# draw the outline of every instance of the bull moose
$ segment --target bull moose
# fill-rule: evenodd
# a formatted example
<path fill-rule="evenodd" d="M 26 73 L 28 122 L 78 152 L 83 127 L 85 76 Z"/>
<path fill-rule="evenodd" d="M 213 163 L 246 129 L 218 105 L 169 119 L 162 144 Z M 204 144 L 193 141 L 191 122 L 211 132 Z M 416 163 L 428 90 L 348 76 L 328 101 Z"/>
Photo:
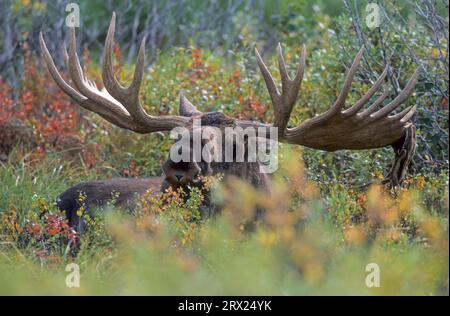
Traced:
<path fill-rule="evenodd" d="M 328 151 L 344 150 L 361 150 L 392 146 L 395 152 L 395 160 L 386 179 L 393 185 L 398 185 L 403 179 L 415 150 L 415 127 L 410 121 L 416 110 L 416 106 L 410 106 L 397 113 L 392 114 L 412 93 L 419 77 L 420 69 L 416 70 L 402 91 L 391 101 L 384 105 L 384 101 L 389 95 L 388 88 L 378 95 L 368 107 L 363 108 L 376 94 L 385 81 L 388 70 L 387 66 L 370 89 L 356 102 L 350 106 L 346 106 L 346 100 L 351 89 L 352 82 L 364 52 L 364 46 L 359 50 L 347 74 L 342 88 L 338 97 L 328 110 L 294 127 L 288 127 L 289 118 L 298 96 L 304 72 L 306 51 L 303 45 L 297 70 L 293 78 L 288 74 L 280 43 L 278 47 L 278 60 L 281 82 L 280 91 L 257 49 L 255 49 L 257 63 L 264 79 L 271 99 L 274 111 L 274 122 L 270 124 L 261 122 L 235 119 L 220 112 L 202 113 L 188 100 L 184 92 L 180 92 L 179 115 L 152 116 L 144 111 L 139 99 L 139 92 L 144 72 L 145 48 L 145 39 L 142 40 L 138 54 L 133 80 L 128 87 L 123 87 L 116 78 L 113 68 L 113 41 L 115 29 L 115 14 L 113 13 L 105 43 L 102 68 L 103 89 L 98 89 L 94 83 L 85 77 L 77 54 L 75 30 L 71 27 L 69 48 L 65 52 L 65 63 L 69 73 L 70 81 L 63 79 L 48 50 L 41 31 L 40 44 L 44 60 L 53 79 L 61 89 L 77 103 L 84 108 L 99 115 L 114 125 L 142 134 L 171 130 L 178 127 L 184 127 L 193 133 L 195 129 L 193 122 L 198 119 L 201 123 L 200 129 L 212 127 L 222 130 L 227 127 L 277 128 L 278 141 Z M 267 174 L 260 172 L 260 161 L 231 162 L 198 160 L 174 162 L 170 157 L 162 166 L 163 176 L 139 179 L 121 178 L 80 183 L 64 192 L 58 197 L 58 206 L 60 210 L 65 211 L 70 225 L 79 230 L 83 230 L 83 223 L 76 213 L 80 206 L 78 198 L 81 191 L 86 195 L 85 206 L 88 211 L 105 203 L 111 196 L 112 192 L 118 193 L 116 205 L 132 209 L 136 197 L 151 188 L 156 191 L 172 187 L 188 188 L 197 184 L 200 176 L 222 173 L 224 177 L 235 176 L 262 190 L 270 191 L 270 180 Z M 214 212 L 214 205 L 207 205 L 206 216 Z M 246 151 L 248 139 L 244 139 L 242 144 Z M 214 140 L 206 140 L 204 145 Z M 205 204 L 212 203 L 207 198 Z"/>

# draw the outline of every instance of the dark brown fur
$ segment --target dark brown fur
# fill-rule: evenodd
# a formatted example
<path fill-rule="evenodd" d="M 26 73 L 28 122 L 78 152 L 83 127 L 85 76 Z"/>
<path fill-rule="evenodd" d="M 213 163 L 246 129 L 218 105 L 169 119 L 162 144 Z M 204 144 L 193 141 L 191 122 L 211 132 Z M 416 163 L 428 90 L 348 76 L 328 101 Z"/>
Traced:
<path fill-rule="evenodd" d="M 136 205 L 135 201 L 137 195 L 141 195 L 150 189 L 154 192 L 158 192 L 164 180 L 163 177 L 154 177 L 150 178 L 135 179 L 121 178 L 116 178 L 108 180 L 91 181 L 80 183 L 75 186 L 70 188 L 57 197 L 57 206 L 61 211 L 65 211 L 70 226 L 74 228 L 78 231 L 84 231 L 84 223 L 77 214 L 80 207 L 84 206 L 85 211 L 91 214 L 96 208 L 101 207 L 113 199 L 117 193 L 116 205 L 132 212 Z M 85 200 L 82 202 L 81 194 L 85 196 Z"/>
<path fill-rule="evenodd" d="M 58 208 L 66 213 L 70 226 L 81 232 L 84 228 L 84 223 L 76 213 L 82 205 L 80 198 L 81 193 L 85 196 L 84 204 L 85 212 L 92 214 L 95 209 L 103 206 L 117 196 L 114 205 L 133 213 L 136 203 L 136 198 L 144 193 L 149 189 L 156 193 L 171 187 L 175 189 L 182 187 L 187 190 L 187 185 L 201 185 L 193 181 L 184 184 L 179 180 L 192 169 L 194 163 L 174 163 L 168 158 L 163 167 L 166 177 L 157 177 L 138 179 L 116 178 L 116 179 L 85 182 L 79 184 L 65 191 L 58 197 L 57 204 Z M 202 161 L 197 164 L 200 169 L 199 175 L 204 176 L 222 174 L 224 178 L 235 177 L 242 179 L 257 188 L 269 191 L 269 180 L 267 175 L 260 172 L 260 162 L 213 162 L 209 164 Z M 202 126 L 214 126 L 222 129 L 227 126 L 233 126 L 235 121 L 219 112 L 213 112 L 200 115 Z M 204 204 L 200 210 L 203 218 L 207 218 L 212 216 L 220 209 L 220 205 L 212 205 L 210 192 L 203 192 L 205 196 Z M 221 146 L 226 146 L 224 141 Z"/>

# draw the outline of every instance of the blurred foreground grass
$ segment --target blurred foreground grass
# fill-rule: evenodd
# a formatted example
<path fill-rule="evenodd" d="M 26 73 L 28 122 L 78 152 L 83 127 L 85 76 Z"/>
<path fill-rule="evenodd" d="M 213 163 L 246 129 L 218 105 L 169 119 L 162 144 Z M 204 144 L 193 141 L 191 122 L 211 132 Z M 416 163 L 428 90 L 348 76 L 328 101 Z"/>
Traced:
<path fill-rule="evenodd" d="M 57 294 L 74 295 L 127 294 L 182 295 L 312 295 L 316 294 L 339 295 L 344 294 L 367 295 L 448 295 L 448 224 L 448 173 L 441 174 L 428 182 L 419 177 L 412 179 L 409 188 L 397 191 L 395 197 L 383 187 L 374 185 L 366 191 L 356 192 L 331 184 L 322 187 L 308 181 L 298 152 L 290 148 L 283 148 L 279 170 L 273 181 L 273 195 L 269 198 L 235 179 L 216 188 L 225 206 L 221 215 L 216 218 L 203 222 L 196 216 L 199 193 L 194 194 L 188 203 L 181 203 L 176 193 L 172 193 L 165 206 L 160 203 L 148 204 L 149 198 L 143 198 L 140 210 L 134 217 L 109 209 L 91 221 L 89 233 L 82 236 L 80 253 L 76 258 L 64 253 L 65 247 L 60 238 L 49 237 L 44 241 L 26 230 L 31 219 L 39 223 L 39 214 L 55 212 L 50 201 L 66 181 L 67 173 L 75 172 L 67 166 L 52 172 L 52 162 L 49 158 L 34 173 L 2 166 L 0 176 L 8 188 L 0 200 L 0 208 L 5 209 L 0 215 L 3 238 L 0 248 L 0 294 Z M 266 221 L 249 232 L 242 227 L 251 217 L 255 203 L 264 205 L 268 212 Z M 79 288 L 68 288 L 65 284 L 66 275 L 65 266 L 73 261 L 80 266 L 81 279 Z M 370 263 L 379 264 L 381 277 L 379 288 L 367 288 L 366 283 L 366 266 Z M 29 238 L 26 243 L 17 236 L 26 234 Z M 20 210 L 27 210 L 26 214 L 13 214 Z M 39 196 L 32 196 L 31 191 L 40 192 Z M 6 196 L 10 204 L 5 205 Z"/>

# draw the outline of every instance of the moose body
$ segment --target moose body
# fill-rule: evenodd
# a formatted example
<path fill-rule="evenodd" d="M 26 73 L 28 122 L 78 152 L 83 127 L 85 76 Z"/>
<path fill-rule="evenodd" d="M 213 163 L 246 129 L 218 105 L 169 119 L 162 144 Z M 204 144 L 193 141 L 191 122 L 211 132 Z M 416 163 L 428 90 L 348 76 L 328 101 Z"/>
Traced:
<path fill-rule="evenodd" d="M 47 48 L 41 32 L 40 39 L 41 49 L 50 74 L 61 89 L 83 108 L 96 113 L 116 126 L 140 133 L 150 133 L 160 131 L 170 131 L 180 127 L 188 129 L 192 133 L 212 128 L 222 131 L 228 127 L 263 129 L 277 129 L 277 141 L 329 151 L 345 149 L 358 150 L 393 146 L 395 153 L 395 159 L 387 179 L 393 185 L 397 185 L 402 181 L 415 150 L 415 127 L 410 121 L 417 107 L 412 106 L 391 115 L 412 93 L 419 77 L 420 69 L 416 70 L 402 91 L 389 103 L 383 104 L 389 95 L 388 88 L 376 96 L 388 73 L 388 65 L 366 93 L 350 107 L 345 104 L 358 66 L 363 56 L 364 46 L 360 49 L 349 69 L 340 94 L 328 110 L 292 128 L 287 125 L 298 96 L 304 72 L 306 51 L 303 47 L 294 79 L 289 76 L 280 44 L 278 48 L 278 59 L 281 81 L 281 91 L 277 86 L 269 70 L 256 49 L 256 58 L 272 102 L 274 120 L 273 124 L 235 119 L 218 112 L 203 113 L 188 101 L 183 90 L 180 94 L 179 115 L 154 116 L 147 114 L 140 103 L 139 92 L 144 72 L 145 44 L 143 39 L 139 51 L 133 80 L 129 87 L 123 87 L 116 78 L 112 59 L 115 18 L 114 12 L 105 42 L 102 70 L 104 89 L 100 90 L 84 74 L 77 55 L 75 31 L 72 27 L 69 50 L 65 52 L 65 62 L 71 81 L 66 81 L 59 73 Z M 135 179 L 115 179 L 82 183 L 65 191 L 59 196 L 58 207 L 66 213 L 72 227 L 83 226 L 76 213 L 81 204 L 78 199 L 81 192 L 87 197 L 84 202 L 87 211 L 103 205 L 117 193 L 116 205 L 133 210 L 136 198 L 151 188 L 154 192 L 163 191 L 169 187 L 188 189 L 199 184 L 199 177 L 223 173 L 224 178 L 237 177 L 259 189 L 270 191 L 269 177 L 260 171 L 260 161 L 228 161 L 204 160 L 174 161 L 170 156 L 162 168 L 164 175 L 159 178 Z M 202 139 L 201 149 L 207 145 L 212 154 L 227 144 L 218 142 L 217 138 Z M 206 216 L 214 215 L 216 208 L 207 192 L 202 212 Z M 251 136 L 234 141 L 231 146 L 243 146 L 243 156 L 250 157 L 248 142 Z M 202 127 L 195 127 L 194 120 L 201 120 Z M 370 107 L 362 108 L 375 97 Z M 269 132 L 262 137 L 269 139 Z"/>
<path fill-rule="evenodd" d="M 218 211 L 219 206 L 211 202 L 211 192 L 205 191 L 198 179 L 203 176 L 221 175 L 226 179 L 231 177 L 240 178 L 254 187 L 270 193 L 270 180 L 268 174 L 260 172 L 260 161 L 248 162 L 206 162 L 201 160 L 197 162 L 193 161 L 187 162 L 173 162 L 169 157 L 162 167 L 163 176 L 146 178 L 116 178 L 108 180 L 89 181 L 80 183 L 70 188 L 58 196 L 57 201 L 58 209 L 65 212 L 69 225 L 79 232 L 84 231 L 85 225 L 82 217 L 78 211 L 83 207 L 83 213 L 92 215 L 95 210 L 109 203 L 132 214 L 137 204 L 136 200 L 142 195 L 150 191 L 154 195 L 166 191 L 169 187 L 175 190 L 181 187 L 184 191 L 188 191 L 189 187 L 196 186 L 203 192 L 203 202 L 199 209 L 203 219 L 213 216 Z M 202 122 L 222 128 L 231 127 L 231 121 L 224 114 L 216 112 L 202 114 L 199 118 Z M 261 218 L 263 209 L 256 209 L 256 216 Z M 225 142 L 221 147 L 225 151 Z M 185 110 L 185 115 L 189 115 Z"/>
<path fill-rule="evenodd" d="M 85 225 L 78 211 L 82 208 L 84 213 L 92 216 L 95 209 L 104 206 L 112 200 L 116 206 L 133 213 L 136 206 L 136 197 L 143 194 L 149 190 L 157 193 L 160 189 L 164 180 L 162 177 L 153 177 L 151 178 L 134 179 L 128 178 L 117 178 L 106 180 L 83 182 L 72 187 L 60 194 L 57 199 L 57 205 L 58 209 L 65 212 L 69 225 L 77 231 L 84 231 Z"/>

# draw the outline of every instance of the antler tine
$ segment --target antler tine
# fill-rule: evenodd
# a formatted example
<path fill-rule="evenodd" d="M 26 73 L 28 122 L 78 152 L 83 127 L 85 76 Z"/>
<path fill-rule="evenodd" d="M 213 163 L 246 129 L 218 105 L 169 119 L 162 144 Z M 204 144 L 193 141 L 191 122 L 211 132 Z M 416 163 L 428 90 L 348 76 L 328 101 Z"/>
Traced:
<path fill-rule="evenodd" d="M 296 81 L 302 82 L 303 77 L 304 73 L 306 56 L 307 51 L 306 50 L 306 45 L 304 44 L 303 43 L 301 51 L 300 60 L 296 75 L 294 79 L 294 81 L 298 82 Z"/>
<path fill-rule="evenodd" d="M 179 94 L 179 113 L 181 116 L 190 117 L 200 115 L 203 113 L 200 111 L 187 99 L 185 90 L 181 90 Z"/>
<path fill-rule="evenodd" d="M 42 32 L 41 31 L 39 40 L 42 53 L 46 64 L 53 79 L 62 90 L 68 95 L 76 102 L 86 109 L 93 112 L 97 113 L 104 118 L 114 124 L 120 127 L 124 128 L 131 129 L 128 118 L 121 113 L 111 111 L 102 107 L 99 107 L 76 89 L 67 83 L 62 77 L 55 65 L 53 59 L 50 54 L 46 45 Z M 65 55 L 65 61 L 67 68 L 69 65 L 69 58 L 66 50 Z"/>
<path fill-rule="evenodd" d="M 140 89 L 145 67 L 145 46 L 146 38 L 145 35 L 141 41 L 138 53 L 135 69 L 134 73 L 133 80 L 128 89 L 128 90 L 138 97 Z"/>
<path fill-rule="evenodd" d="M 73 98 L 77 102 L 82 102 L 86 100 L 86 98 L 66 82 L 62 77 L 55 65 L 53 59 L 50 54 L 44 40 L 42 32 L 40 32 L 39 38 L 41 50 L 46 64 L 49 71 L 53 79 L 61 90 L 62 90 L 68 95 Z"/>
<path fill-rule="evenodd" d="M 274 109 L 275 120 L 273 125 L 278 128 L 279 135 L 283 138 L 290 115 L 295 104 L 303 77 L 306 51 L 305 46 L 303 45 L 298 68 L 294 79 L 291 79 L 287 71 L 280 42 L 278 45 L 278 61 L 282 87 L 282 92 L 280 95 L 273 78 L 264 62 L 263 61 L 257 49 L 255 49 L 258 64 L 264 79 L 271 98 Z"/>
<path fill-rule="evenodd" d="M 142 40 L 140 45 L 132 83 L 127 87 L 122 86 L 118 80 L 114 72 L 113 61 L 114 37 L 115 31 L 115 23 L 116 17 L 115 12 L 113 12 L 105 42 L 105 45 L 103 58 L 102 77 L 105 87 L 112 96 L 120 102 L 135 119 L 142 120 L 145 113 L 140 104 L 139 99 L 139 92 L 144 72 L 145 58 L 145 36 Z"/>
<path fill-rule="evenodd" d="M 278 60 L 279 68 L 282 84 L 283 91 L 284 93 L 286 89 L 288 85 L 288 84 L 291 80 L 288 73 L 287 74 L 286 65 L 284 59 L 281 43 L 278 43 L 277 52 L 278 50 Z"/>
<path fill-rule="evenodd" d="M 120 101 L 123 94 L 127 92 L 125 88 L 120 84 L 115 75 L 113 65 L 113 56 L 115 25 L 116 15 L 113 11 L 105 42 L 104 52 L 103 56 L 102 79 L 105 87 L 111 95 L 115 98 Z"/>
<path fill-rule="evenodd" d="M 377 80 L 373 86 L 369 89 L 367 93 L 352 106 L 348 109 L 345 110 L 341 113 L 345 116 L 350 116 L 356 114 L 372 97 L 378 90 L 381 85 L 383 82 L 387 74 L 388 70 L 388 66 L 386 66 L 382 73 Z"/>
<path fill-rule="evenodd" d="M 400 112 L 396 114 L 389 117 L 392 121 L 399 120 L 403 119 L 410 111 L 412 111 L 414 115 L 415 110 L 416 112 L 416 107 L 414 106 L 410 106 L 404 109 Z"/>
<path fill-rule="evenodd" d="M 421 67 L 418 67 L 410 79 L 405 87 L 395 99 L 393 100 L 387 105 L 375 113 L 371 115 L 371 119 L 375 120 L 386 116 L 394 110 L 404 101 L 411 95 L 414 90 L 416 84 L 421 71 Z"/>
<path fill-rule="evenodd" d="M 338 97 L 328 110 L 292 128 L 286 128 L 289 117 L 298 94 L 304 67 L 305 50 L 303 49 L 299 67 L 294 81 L 288 75 L 280 43 L 278 49 L 278 61 L 282 85 L 282 94 L 278 92 L 274 80 L 256 49 L 256 58 L 273 103 L 275 119 L 273 126 L 279 127 L 279 141 L 329 151 L 345 149 L 356 150 L 378 148 L 392 145 L 396 151 L 396 159 L 391 178 L 402 179 L 405 171 L 414 152 L 415 142 L 414 125 L 409 121 L 416 111 L 416 107 L 410 107 L 392 116 L 387 116 L 410 96 L 419 77 L 420 69 L 416 71 L 400 94 L 386 106 L 379 109 L 389 94 L 389 88 L 385 89 L 368 108 L 359 113 L 363 106 L 368 103 L 384 83 L 389 67 L 385 68 L 373 85 L 360 99 L 347 109 L 344 108 L 356 72 L 364 53 L 364 46 L 362 46 L 353 61 Z M 240 122 L 240 126 L 249 125 L 258 126 L 258 122 Z M 402 154 L 398 154 L 401 150 Z"/>
<path fill-rule="evenodd" d="M 415 106 L 410 106 L 405 109 L 399 113 L 395 115 L 389 117 L 390 119 L 394 121 L 400 119 L 400 123 L 405 123 L 409 121 L 413 116 L 416 112 L 417 108 L 417 105 L 413 105 Z"/>
<path fill-rule="evenodd" d="M 257 48 L 255 48 L 255 53 L 258 65 L 265 81 L 268 91 L 273 103 L 277 103 L 278 105 L 278 98 L 280 97 L 280 93 L 279 93 L 274 80 L 271 74 L 263 60 Z"/>
<path fill-rule="evenodd" d="M 288 87 L 290 83 L 294 83 L 300 86 L 303 76 L 305 63 L 306 49 L 305 45 L 303 44 L 302 46 L 300 60 L 298 68 L 296 73 L 294 79 L 291 80 L 290 77 L 287 72 L 286 67 L 285 61 L 283 55 L 281 43 L 278 43 L 278 59 L 279 67 L 282 83 L 283 86 L 287 86 Z"/>
<path fill-rule="evenodd" d="M 94 83 L 87 79 L 87 78 L 83 71 L 80 62 L 79 64 L 79 60 L 77 60 L 77 62 L 78 68 L 79 68 L 82 75 L 84 81 L 91 86 L 91 87 L 96 88 L 96 87 L 95 83 Z M 66 69 L 70 69 L 69 62 L 69 55 L 66 47 L 64 44 L 63 52 L 64 58 L 64 62 Z"/>
<path fill-rule="evenodd" d="M 282 47 L 280 43 L 278 45 L 278 57 L 279 69 L 281 78 L 282 86 L 282 92 L 281 101 L 279 105 L 275 112 L 275 117 L 274 126 L 277 126 L 279 129 L 279 134 L 283 136 L 298 95 L 303 76 L 304 71 L 306 50 L 305 45 L 302 46 L 302 50 L 299 65 L 296 74 L 293 80 L 291 80 L 287 72 L 285 63 L 282 51 Z"/>
<path fill-rule="evenodd" d="M 148 115 L 141 106 L 139 100 L 139 89 L 143 76 L 145 57 L 145 37 L 141 43 L 139 51 L 133 80 L 129 87 L 125 88 L 120 85 L 115 76 L 112 64 L 112 56 L 113 40 L 115 24 L 115 14 L 113 14 L 111 21 L 105 46 L 104 61 L 102 75 L 105 88 L 100 91 L 93 82 L 89 81 L 84 75 L 76 50 L 76 36 L 74 27 L 70 29 L 70 43 L 68 51 L 65 48 L 64 60 L 69 72 L 73 86 L 66 82 L 60 75 L 46 46 L 42 33 L 40 35 L 40 42 L 43 55 L 48 68 L 54 80 L 63 91 L 83 107 L 90 111 L 95 112 L 113 124 L 133 131 L 139 133 L 149 133 L 157 131 L 167 131 L 178 126 L 185 126 L 190 123 L 190 119 L 186 117 L 166 115 L 157 117 Z"/>
<path fill-rule="evenodd" d="M 359 51 L 354 60 L 349 71 L 348 72 L 342 89 L 338 97 L 335 102 L 330 108 L 328 113 L 329 113 L 331 117 L 333 115 L 341 110 L 345 104 L 345 102 L 350 91 L 352 82 L 357 69 L 364 52 L 364 46 L 362 46 Z"/>
<path fill-rule="evenodd" d="M 63 50 L 64 64 L 67 70 L 68 68 L 69 70 L 69 58 L 66 45 L 64 43 Z"/>
<path fill-rule="evenodd" d="M 376 99 L 372 105 L 371 105 L 366 109 L 362 112 L 357 114 L 357 117 L 361 119 L 364 119 L 370 115 L 377 110 L 377 109 L 389 95 L 389 89 L 385 89 L 383 93 Z"/>
<path fill-rule="evenodd" d="M 388 68 L 386 67 L 375 83 L 363 97 L 347 110 L 341 111 L 349 92 L 354 75 L 363 53 L 362 47 L 354 60 L 347 75 L 340 95 L 329 110 L 295 127 L 286 129 L 282 140 L 287 142 L 330 151 L 341 149 L 366 149 L 382 147 L 391 145 L 403 137 L 411 125 L 409 121 L 416 111 L 416 107 L 409 107 L 399 113 L 388 116 L 393 111 L 411 95 L 417 82 L 421 71 L 420 67 L 416 70 L 400 94 L 386 106 L 378 109 L 389 95 L 389 88 L 385 90 L 369 107 L 360 113 L 359 111 L 373 96 L 382 84 L 387 74 Z"/>
<path fill-rule="evenodd" d="M 404 117 L 400 119 L 401 124 L 402 123 L 405 123 L 409 121 L 412 118 L 416 111 L 417 107 L 416 105 L 411 107 L 410 107 L 409 111 L 403 116 Z"/>
<path fill-rule="evenodd" d="M 80 64 L 78 56 L 76 50 L 76 40 L 75 29 L 71 27 L 70 32 L 70 39 L 69 50 L 68 54 L 69 58 L 68 62 L 69 66 L 69 71 L 73 82 L 78 91 L 90 100 L 101 105 L 106 108 L 128 118 L 129 114 L 122 105 L 115 100 L 111 98 L 106 98 L 100 94 L 95 92 L 90 85 L 87 84 L 88 82 L 85 77 Z"/>

